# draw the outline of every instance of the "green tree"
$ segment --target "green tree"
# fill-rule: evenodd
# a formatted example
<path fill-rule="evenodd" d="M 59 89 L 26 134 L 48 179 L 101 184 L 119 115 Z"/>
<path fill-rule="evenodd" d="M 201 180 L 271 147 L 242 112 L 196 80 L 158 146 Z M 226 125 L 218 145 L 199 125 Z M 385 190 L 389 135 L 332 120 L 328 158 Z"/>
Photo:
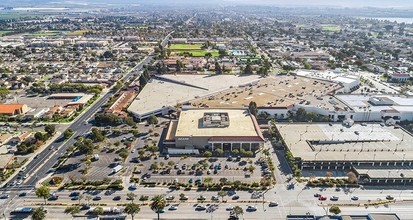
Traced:
<path fill-rule="evenodd" d="M 72 216 L 72 217 L 77 214 L 80 213 L 80 209 L 79 206 L 68 206 L 70 207 L 66 207 L 64 211 L 65 214 L 71 214 Z"/>
<path fill-rule="evenodd" d="M 252 100 L 249 104 L 249 107 L 248 107 L 251 114 L 255 116 L 256 116 L 258 111 L 257 106 L 257 104 L 253 101 Z"/>
<path fill-rule="evenodd" d="M 158 195 L 154 197 L 151 204 L 150 205 L 151 209 L 156 213 L 157 213 L 157 219 L 159 220 L 160 218 L 160 212 L 164 209 L 166 205 L 166 201 L 165 200 L 161 195 Z"/>
<path fill-rule="evenodd" d="M 44 185 L 42 185 L 42 187 L 41 185 L 38 189 L 37 188 L 35 193 L 37 197 L 42 198 L 44 199 L 44 203 L 45 205 L 47 200 L 50 196 L 50 188 Z"/>
<path fill-rule="evenodd" d="M 65 130 L 63 134 L 65 139 L 67 139 L 71 137 L 74 133 L 72 129 L 69 129 Z"/>
<path fill-rule="evenodd" d="M 223 202 L 224 197 L 228 195 L 227 194 L 225 191 L 218 191 L 217 195 L 222 198 L 221 199 Z M 222 177 L 220 180 L 221 182 Z"/>
<path fill-rule="evenodd" d="M 7 95 L 11 93 L 10 92 L 6 87 L 0 87 L 0 98 L 2 99 L 6 98 Z"/>
<path fill-rule="evenodd" d="M 180 193 L 179 198 L 180 196 L 180 200 L 183 200 L 185 198 L 185 194 L 184 193 Z"/>
<path fill-rule="evenodd" d="M 222 74 L 222 69 L 219 63 L 217 62 L 215 62 L 215 66 L 214 70 L 215 68 L 215 73 L 218 74 Z"/>
<path fill-rule="evenodd" d="M 219 148 L 214 151 L 216 155 L 221 156 L 223 155 L 224 151 L 221 149 Z"/>
<path fill-rule="evenodd" d="M 247 63 L 246 67 L 245 68 L 243 73 L 249 75 L 253 74 L 253 71 L 251 66 L 250 63 Z"/>
<path fill-rule="evenodd" d="M 211 177 L 205 177 L 204 179 L 204 183 L 207 184 L 212 182 L 213 178 Z"/>
<path fill-rule="evenodd" d="M 236 217 L 240 216 L 238 215 L 243 215 L 244 211 L 243 213 L 243 208 L 239 206 L 234 206 L 233 208 L 233 212 Z"/>
<path fill-rule="evenodd" d="M 46 124 L 44 131 L 45 129 L 45 133 L 46 131 L 49 135 L 53 135 L 54 134 L 56 130 L 55 125 L 48 124 L 47 126 Z"/>
<path fill-rule="evenodd" d="M 337 206 L 331 206 L 329 210 L 329 212 L 333 213 L 333 214 L 337 215 L 341 213 L 341 209 Z"/>
<path fill-rule="evenodd" d="M 130 193 L 126 193 L 128 194 L 126 195 L 128 200 L 131 200 L 131 203 L 133 203 L 137 196 L 135 193 L 131 192 L 128 192 Z"/>
<path fill-rule="evenodd" d="M 212 156 L 212 152 L 210 151 L 205 151 L 204 154 L 205 158 L 206 156 L 207 158 Z"/>
<path fill-rule="evenodd" d="M 126 159 L 127 158 L 129 154 L 128 150 L 125 149 L 121 149 L 119 153 L 119 156 L 124 159 Z"/>
<path fill-rule="evenodd" d="M 125 124 L 129 125 L 130 126 L 135 126 L 136 124 L 136 123 L 133 119 L 132 117 L 126 117 L 125 120 Z"/>
<path fill-rule="evenodd" d="M 140 206 L 138 204 L 132 203 L 128 203 L 125 208 L 124 211 L 127 214 L 131 215 L 132 220 L 134 220 L 134 216 L 138 213 L 140 212 Z"/>
<path fill-rule="evenodd" d="M 74 146 L 78 148 L 78 150 L 82 153 L 86 153 L 84 154 L 91 155 L 93 153 L 94 147 L 93 143 L 91 139 L 81 137 L 75 142 Z"/>
<path fill-rule="evenodd" d="M 46 210 L 42 209 L 44 208 L 38 207 L 40 208 L 35 208 L 32 214 L 31 218 L 34 220 L 42 220 L 46 218 Z"/>
<path fill-rule="evenodd" d="M 106 139 L 105 138 L 105 137 L 100 130 L 96 128 L 92 128 L 92 132 L 90 138 L 95 142 L 101 142 Z"/>
<path fill-rule="evenodd" d="M 147 120 L 147 123 L 150 125 L 154 124 L 158 124 L 158 120 L 156 116 L 152 115 L 153 116 L 149 116 Z"/>
<path fill-rule="evenodd" d="M 104 209 L 101 207 L 97 207 L 93 209 L 93 212 L 97 215 L 103 215 L 104 213 Z"/>

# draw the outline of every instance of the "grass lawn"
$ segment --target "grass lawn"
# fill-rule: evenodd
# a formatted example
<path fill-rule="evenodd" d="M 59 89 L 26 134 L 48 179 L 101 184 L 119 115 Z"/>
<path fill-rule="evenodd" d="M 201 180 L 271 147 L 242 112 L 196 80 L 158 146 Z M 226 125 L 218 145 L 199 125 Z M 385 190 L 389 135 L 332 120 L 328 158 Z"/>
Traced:
<path fill-rule="evenodd" d="M 341 30 L 341 27 L 340 26 L 330 25 L 322 25 L 322 30 L 331 31 L 337 32 Z"/>
<path fill-rule="evenodd" d="M 80 30 L 76 31 L 70 32 L 65 35 L 69 36 L 83 36 L 84 34 L 85 33 L 89 31 L 87 30 Z"/>
<path fill-rule="evenodd" d="M 169 48 L 169 49 L 174 50 L 200 50 L 202 46 L 202 44 L 172 44 Z"/>
<path fill-rule="evenodd" d="M 174 52 L 173 55 L 182 55 L 186 52 L 193 55 L 191 56 L 193 57 L 204 57 L 207 52 L 208 51 L 202 50 L 190 50 L 186 51 Z M 211 52 L 210 51 L 209 53 L 211 53 L 212 57 L 217 57 L 219 56 L 219 52 L 215 51 Z"/>
<path fill-rule="evenodd" d="M 37 32 L 26 34 L 24 35 L 29 36 L 54 36 L 62 33 L 62 31 L 54 30 L 52 31 L 47 31 Z"/>
<path fill-rule="evenodd" d="M 0 37 L 4 36 L 4 34 L 11 32 L 13 31 L 0 31 Z"/>

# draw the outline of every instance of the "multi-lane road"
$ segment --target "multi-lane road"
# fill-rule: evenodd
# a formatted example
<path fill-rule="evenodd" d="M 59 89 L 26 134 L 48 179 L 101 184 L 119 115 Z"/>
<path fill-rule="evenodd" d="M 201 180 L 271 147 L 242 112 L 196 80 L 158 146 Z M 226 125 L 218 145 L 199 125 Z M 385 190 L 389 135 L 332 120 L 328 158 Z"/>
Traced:
<path fill-rule="evenodd" d="M 137 201 L 142 194 L 151 197 L 161 194 L 166 196 L 171 195 L 175 197 L 174 201 L 169 202 L 170 205 L 178 205 L 178 210 L 170 211 L 167 206 L 163 215 L 169 219 L 225 219 L 229 217 L 229 212 L 225 209 L 229 206 L 241 206 L 244 210 L 244 219 L 285 219 L 286 215 L 293 214 L 305 215 L 308 211 L 311 215 L 324 215 L 329 206 L 333 204 L 339 204 L 343 214 L 362 214 L 373 213 L 394 212 L 398 213 L 401 219 L 413 219 L 413 213 L 410 208 L 412 204 L 413 195 L 410 190 L 380 189 L 352 189 L 346 192 L 344 189 L 337 191 L 333 188 L 329 188 L 321 190 L 320 188 L 312 188 L 308 189 L 302 184 L 297 183 L 295 189 L 287 190 L 287 183 L 276 184 L 276 186 L 265 193 L 265 197 L 253 198 L 251 193 L 244 191 L 237 191 L 238 200 L 232 200 L 230 196 L 225 197 L 226 202 L 215 201 L 211 201 L 211 197 L 217 195 L 217 191 L 198 191 L 194 190 L 188 191 L 183 190 L 171 191 L 166 188 L 159 187 L 155 188 L 139 188 L 133 192 L 138 196 Z M 26 197 L 12 200 L 14 201 L 0 201 L 1 208 L 5 207 L 6 215 L 12 210 L 17 207 L 32 206 L 37 206 L 43 203 L 43 199 L 35 197 L 33 190 Z M 103 191 L 98 194 L 103 199 L 99 201 L 90 200 L 92 208 L 94 203 L 105 204 L 109 207 L 119 207 L 119 204 L 131 202 L 126 199 L 126 194 L 131 191 L 125 190 L 121 191 L 117 191 L 110 195 L 105 195 Z M 59 219 L 68 219 L 71 217 L 63 213 L 65 207 L 53 204 L 51 200 L 46 208 L 48 211 L 48 216 L 54 216 Z M 150 219 L 155 218 L 155 213 L 147 206 L 141 206 L 141 212 L 135 217 L 138 219 Z M 56 193 L 61 197 L 55 203 L 79 204 L 79 201 L 72 201 L 69 195 L 71 191 L 60 191 Z M 395 203 L 389 203 L 388 206 L 381 205 L 364 207 L 364 204 L 380 200 L 385 201 L 387 195 L 392 195 L 395 199 Z M 195 211 L 196 205 L 207 205 L 208 204 L 218 204 L 218 209 L 212 214 L 205 211 Z M 328 197 L 335 196 L 339 197 L 339 201 L 319 201 L 313 194 L 319 193 Z M 178 200 L 180 193 L 184 193 L 188 197 L 188 201 L 184 202 Z M 258 211 L 250 212 L 245 211 L 248 205 L 255 206 Z M 196 199 L 202 194 L 208 201 L 201 204 Z M 269 207 L 269 201 L 274 201 L 280 204 L 276 207 Z M 360 200 L 356 201 L 351 200 L 351 196 L 358 196 Z M 118 201 L 112 200 L 116 196 L 120 196 L 122 200 Z M 87 211 L 82 211 L 79 215 L 85 215 Z M 84 199 L 80 203 L 87 203 Z M 265 203 L 261 203 L 264 199 Z"/>

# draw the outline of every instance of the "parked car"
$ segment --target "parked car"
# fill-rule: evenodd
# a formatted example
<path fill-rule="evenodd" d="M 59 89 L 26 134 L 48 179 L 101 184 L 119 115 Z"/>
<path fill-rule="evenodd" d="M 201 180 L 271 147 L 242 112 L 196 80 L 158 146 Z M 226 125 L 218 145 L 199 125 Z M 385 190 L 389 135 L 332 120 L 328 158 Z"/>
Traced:
<path fill-rule="evenodd" d="M 78 192 L 71 192 L 69 196 L 71 197 L 75 196 L 79 196 L 81 194 Z"/>
<path fill-rule="evenodd" d="M 350 198 L 352 199 L 350 200 L 358 200 L 360 198 L 356 196 L 354 196 Z"/>
<path fill-rule="evenodd" d="M 257 211 L 257 208 L 254 206 L 248 206 L 246 210 L 247 211 L 252 212 L 253 211 Z"/>
<path fill-rule="evenodd" d="M 219 196 L 213 196 L 212 195 L 211 200 L 215 201 L 219 200 Z"/>
<path fill-rule="evenodd" d="M 116 196 L 112 199 L 115 201 L 117 201 L 121 200 L 121 196 Z"/>
<path fill-rule="evenodd" d="M 331 199 L 329 200 L 334 201 L 338 201 L 339 197 L 337 196 L 333 196 L 329 198 Z"/>
<path fill-rule="evenodd" d="M 206 198 L 205 197 L 201 195 L 201 196 L 198 197 L 197 200 L 206 200 Z"/>
<path fill-rule="evenodd" d="M 229 206 L 225 209 L 228 211 L 232 211 L 233 209 L 233 207 L 231 206 Z"/>
<path fill-rule="evenodd" d="M 174 205 L 170 206 L 168 210 L 169 210 L 173 211 L 178 209 L 178 207 Z"/>
<path fill-rule="evenodd" d="M 102 199 L 100 196 L 96 196 L 92 199 L 95 201 L 98 201 Z"/>
<path fill-rule="evenodd" d="M 389 195 L 387 195 L 386 198 L 388 200 L 393 200 L 395 198 L 393 196 Z"/>
<path fill-rule="evenodd" d="M 323 201 L 327 199 L 327 197 L 325 196 L 320 195 L 319 200 Z"/>
<path fill-rule="evenodd" d="M 9 198 L 9 195 L 7 194 L 1 194 L 0 197 L 0 199 L 5 199 Z"/>
<path fill-rule="evenodd" d="M 240 198 L 238 197 L 240 196 L 236 195 L 232 197 L 232 200 L 238 200 Z"/>
<path fill-rule="evenodd" d="M 278 203 L 274 201 L 271 201 L 269 205 L 271 207 L 279 206 L 278 205 Z"/>
<path fill-rule="evenodd" d="M 316 193 L 315 192 L 314 197 L 320 197 L 322 195 L 318 193 Z"/>
<path fill-rule="evenodd" d="M 201 205 L 198 205 L 195 210 L 199 211 L 206 210 L 206 207 Z"/>
<path fill-rule="evenodd" d="M 165 198 L 167 200 L 172 200 L 176 197 L 170 195 Z"/>

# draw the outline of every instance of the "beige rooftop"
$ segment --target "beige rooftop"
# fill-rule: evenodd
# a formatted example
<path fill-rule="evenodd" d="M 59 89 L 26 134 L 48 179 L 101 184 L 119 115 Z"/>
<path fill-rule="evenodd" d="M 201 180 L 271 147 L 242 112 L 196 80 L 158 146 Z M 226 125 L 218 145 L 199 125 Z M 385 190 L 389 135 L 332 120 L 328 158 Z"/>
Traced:
<path fill-rule="evenodd" d="M 194 136 L 206 137 L 215 136 L 258 136 L 252 119 L 247 110 L 239 109 L 192 109 L 190 110 L 185 110 L 181 112 L 175 136 L 183 136 L 181 137 Z M 204 128 L 202 125 L 202 118 L 206 112 L 227 112 L 229 116 L 229 127 L 212 127 Z"/>

